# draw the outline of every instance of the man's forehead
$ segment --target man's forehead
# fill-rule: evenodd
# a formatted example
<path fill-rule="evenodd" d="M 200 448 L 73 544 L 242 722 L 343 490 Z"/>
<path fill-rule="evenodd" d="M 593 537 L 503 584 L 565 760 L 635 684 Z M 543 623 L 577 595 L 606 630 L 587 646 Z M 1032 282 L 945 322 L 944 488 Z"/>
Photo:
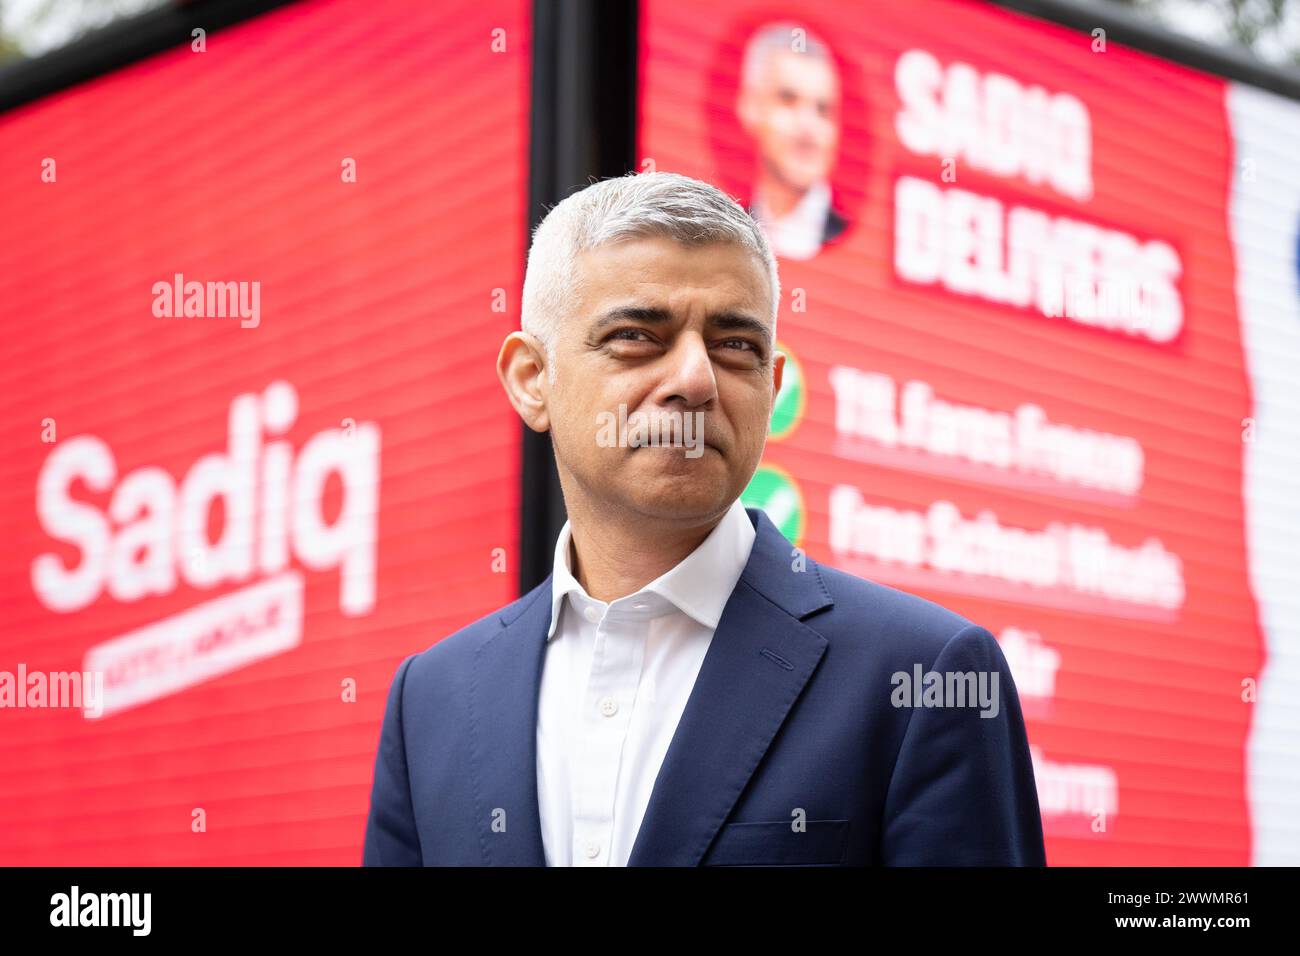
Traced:
<path fill-rule="evenodd" d="M 579 287 L 586 313 L 626 306 L 638 306 L 671 309 L 683 305 L 682 300 L 699 295 L 754 309 L 761 309 L 770 302 L 769 280 L 765 268 L 756 254 L 740 244 L 731 242 L 684 244 L 662 236 L 603 245 L 581 253 L 578 258 Z"/>
<path fill-rule="evenodd" d="M 651 304 L 636 298 L 630 298 L 599 309 L 589 317 L 593 328 L 612 326 L 628 321 L 649 324 L 670 324 L 680 319 L 684 313 L 669 307 Z M 753 309 L 710 304 L 703 310 L 703 316 L 709 324 L 722 328 L 751 331 L 760 333 L 771 328 L 766 316 Z"/>
<path fill-rule="evenodd" d="M 770 57 L 765 75 L 769 85 L 792 86 L 802 90 L 811 89 L 818 93 L 833 93 L 838 91 L 838 75 L 832 63 L 823 56 L 778 49 Z"/>

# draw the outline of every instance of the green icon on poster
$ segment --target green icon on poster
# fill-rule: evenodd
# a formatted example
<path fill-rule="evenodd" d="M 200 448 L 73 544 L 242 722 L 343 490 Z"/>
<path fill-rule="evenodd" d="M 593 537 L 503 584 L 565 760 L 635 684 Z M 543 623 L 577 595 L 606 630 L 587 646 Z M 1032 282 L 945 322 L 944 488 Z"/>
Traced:
<path fill-rule="evenodd" d="M 788 436 L 794 429 L 802 418 L 806 399 L 806 386 L 802 367 L 788 348 L 782 346 L 778 343 L 778 350 L 786 354 L 782 383 L 781 387 L 776 396 L 771 417 L 769 439 L 780 440 Z"/>
<path fill-rule="evenodd" d="M 767 463 L 759 467 L 741 496 L 743 506 L 761 508 L 781 533 L 795 546 L 799 546 L 804 531 L 805 511 L 802 496 L 794 479 L 784 470 Z"/>

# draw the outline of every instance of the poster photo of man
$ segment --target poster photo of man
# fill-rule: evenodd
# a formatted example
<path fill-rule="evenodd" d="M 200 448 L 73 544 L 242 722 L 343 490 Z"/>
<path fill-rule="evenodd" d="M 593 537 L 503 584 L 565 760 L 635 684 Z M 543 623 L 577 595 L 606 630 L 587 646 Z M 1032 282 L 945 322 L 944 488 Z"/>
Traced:
<path fill-rule="evenodd" d="M 753 32 L 745 46 L 735 114 L 755 150 L 755 165 L 749 212 L 760 222 L 778 258 L 809 260 L 844 234 L 851 222 L 838 207 L 829 178 L 838 157 L 841 134 L 841 84 L 838 67 L 825 40 L 792 22 L 769 22 Z"/>

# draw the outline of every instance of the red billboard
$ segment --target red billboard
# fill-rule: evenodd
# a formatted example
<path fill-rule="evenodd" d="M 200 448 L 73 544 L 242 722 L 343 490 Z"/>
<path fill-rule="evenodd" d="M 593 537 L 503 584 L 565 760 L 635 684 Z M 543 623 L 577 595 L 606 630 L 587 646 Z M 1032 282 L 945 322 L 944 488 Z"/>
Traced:
<path fill-rule="evenodd" d="M 987 4 L 941 0 L 907 4 L 794 6 L 737 0 L 712 5 L 709 18 L 676 1 L 642 3 L 640 165 L 713 180 L 760 217 L 780 260 L 782 299 L 776 337 L 791 358 L 762 467 L 745 494 L 815 559 L 947 604 L 998 635 L 1026 711 L 1050 864 L 1247 865 L 1253 856 L 1247 745 L 1264 648 L 1250 572 L 1243 486 L 1244 430 L 1253 413 L 1229 227 L 1234 158 L 1224 80 Z"/>
<path fill-rule="evenodd" d="M 19 690 L 0 722 L 0 864 L 359 864 L 379 723 L 397 662 L 515 596 L 520 427 L 494 376 L 496 350 L 517 321 L 525 235 L 529 20 L 523 0 L 447 4 L 334 2 L 294 4 L 0 117 L 0 295 L 6 323 L 0 368 L 3 444 L 0 669 Z"/>

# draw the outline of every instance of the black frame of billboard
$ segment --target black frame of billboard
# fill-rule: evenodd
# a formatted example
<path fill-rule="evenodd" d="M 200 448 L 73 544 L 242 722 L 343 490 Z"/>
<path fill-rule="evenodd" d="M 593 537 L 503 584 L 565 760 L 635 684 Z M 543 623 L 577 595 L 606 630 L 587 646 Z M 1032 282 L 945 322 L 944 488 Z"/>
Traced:
<path fill-rule="evenodd" d="M 533 230 L 552 205 L 594 180 L 637 170 L 639 5 L 637 0 L 533 0 L 527 245 Z M 296 0 L 183 0 L 110 25 L 45 56 L 0 68 L 0 115 L 47 96 L 191 41 L 192 30 L 200 27 L 211 33 L 287 5 Z M 1300 71 L 1257 62 L 1245 54 L 1175 35 L 1103 0 L 988 0 L 990 4 L 1078 30 L 1089 43 L 1092 29 L 1103 29 L 1108 40 L 1206 72 L 1300 100 Z M 532 432 L 521 424 L 520 539 L 517 565 L 520 594 L 528 592 L 550 573 L 555 541 L 566 517 L 549 436 Z"/>
<path fill-rule="evenodd" d="M 638 2 L 600 2 L 596 0 L 534 0 L 533 8 L 528 237 L 552 206 L 590 182 L 635 171 L 637 164 Z M 523 425 L 520 517 L 519 594 L 527 593 L 551 573 L 555 542 L 567 518 L 549 434 L 539 434 Z"/>
<path fill-rule="evenodd" d="M 174 4 L 151 10 L 134 17 L 116 21 L 46 55 L 0 67 L 0 115 L 34 101 L 192 41 L 192 30 L 200 28 L 210 34 L 286 5 L 295 0 L 179 0 Z"/>
<path fill-rule="evenodd" d="M 1105 31 L 1106 41 L 1126 46 L 1224 78 L 1250 84 L 1300 101 L 1300 70 L 1263 63 L 1234 48 L 1214 46 L 1170 32 L 1141 18 L 1131 10 L 1105 0 L 986 0 L 991 4 L 1080 31 L 1091 42 L 1090 32 L 1099 28 Z"/>

